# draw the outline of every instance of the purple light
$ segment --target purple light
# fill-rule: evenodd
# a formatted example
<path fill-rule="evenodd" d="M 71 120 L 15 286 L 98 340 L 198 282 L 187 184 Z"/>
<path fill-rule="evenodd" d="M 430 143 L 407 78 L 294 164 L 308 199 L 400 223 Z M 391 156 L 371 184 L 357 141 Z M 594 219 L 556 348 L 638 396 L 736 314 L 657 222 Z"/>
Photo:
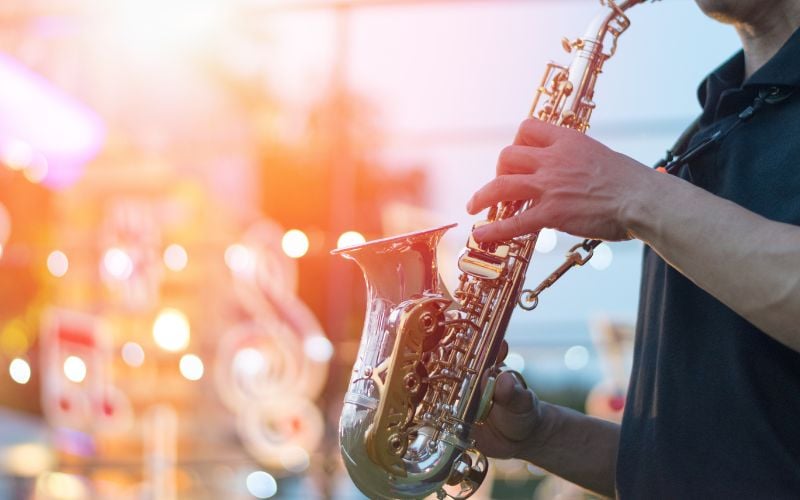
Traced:
<path fill-rule="evenodd" d="M 5 149 L 21 144 L 27 144 L 38 158 L 46 161 L 47 173 L 42 182 L 49 187 L 58 189 L 69 186 L 80 178 L 85 164 L 96 156 L 102 146 L 105 136 L 105 128 L 99 116 L 89 108 L 41 76 L 7 55 L 0 54 L 0 155 Z"/>

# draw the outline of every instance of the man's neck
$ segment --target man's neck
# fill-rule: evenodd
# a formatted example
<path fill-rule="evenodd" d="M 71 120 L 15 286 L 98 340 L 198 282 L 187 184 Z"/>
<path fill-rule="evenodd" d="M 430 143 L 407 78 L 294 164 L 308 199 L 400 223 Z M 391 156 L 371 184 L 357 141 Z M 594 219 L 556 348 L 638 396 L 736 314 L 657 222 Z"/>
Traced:
<path fill-rule="evenodd" d="M 800 2 L 793 1 L 773 2 L 769 8 L 760 9 L 759 15 L 755 16 L 751 22 L 737 23 L 735 27 L 742 43 L 745 57 L 745 74 L 743 78 L 747 79 L 773 57 L 800 25 Z"/>

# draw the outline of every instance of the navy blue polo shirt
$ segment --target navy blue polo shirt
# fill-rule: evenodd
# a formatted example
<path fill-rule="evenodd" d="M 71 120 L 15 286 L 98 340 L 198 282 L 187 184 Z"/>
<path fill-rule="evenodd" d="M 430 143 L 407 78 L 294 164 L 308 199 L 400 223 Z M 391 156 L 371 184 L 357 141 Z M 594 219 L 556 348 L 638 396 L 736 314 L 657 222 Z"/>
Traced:
<path fill-rule="evenodd" d="M 800 354 L 769 337 L 667 264 L 653 251 L 646 247 L 631 381 L 621 429 L 616 480 L 618 496 L 623 499 L 767 499 L 800 498 Z M 703 112 L 689 148 L 736 120 L 736 115 L 753 102 L 758 90 L 775 86 L 794 93 L 783 102 L 767 106 L 725 138 L 722 144 L 690 162 L 678 175 L 707 191 L 772 220 L 800 226 L 800 34 L 798 30 L 769 62 L 743 83 L 744 59 L 740 51 L 706 78 L 698 91 Z M 697 213 L 697 218 L 715 218 L 713 213 Z M 729 286 L 737 286 L 735 277 Z"/>

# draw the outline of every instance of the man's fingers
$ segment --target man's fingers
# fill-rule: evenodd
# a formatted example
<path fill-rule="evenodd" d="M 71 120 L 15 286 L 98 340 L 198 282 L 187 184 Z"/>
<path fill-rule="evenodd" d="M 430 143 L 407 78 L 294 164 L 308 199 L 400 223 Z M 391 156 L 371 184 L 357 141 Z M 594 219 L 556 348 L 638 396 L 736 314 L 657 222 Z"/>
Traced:
<path fill-rule="evenodd" d="M 544 161 L 545 151 L 540 149 L 522 145 L 514 145 L 506 146 L 499 154 L 496 170 L 497 176 L 513 174 L 529 174 L 534 172 Z"/>
<path fill-rule="evenodd" d="M 481 242 L 490 241 L 508 240 L 515 237 L 536 232 L 540 230 L 544 227 L 549 227 L 547 214 L 543 211 L 541 206 L 535 206 L 512 217 L 494 222 L 477 228 L 472 233 L 476 240 Z"/>
<path fill-rule="evenodd" d="M 533 409 L 534 404 L 533 395 L 518 378 L 522 376 L 511 372 L 503 372 L 498 377 L 495 384 L 494 400 L 497 404 L 494 407 L 503 408 L 509 412 L 517 414 L 524 414 Z"/>
<path fill-rule="evenodd" d="M 504 175 L 495 178 L 485 185 L 472 196 L 467 205 L 467 209 L 470 214 L 475 214 L 488 207 L 503 201 L 509 201 L 528 200 L 536 197 L 541 193 L 541 189 L 537 185 L 533 175 Z"/>
<path fill-rule="evenodd" d="M 528 118 L 520 125 L 514 144 L 541 147 L 547 147 L 555 143 L 561 137 L 570 131 L 565 128 L 550 124 L 534 118 Z"/>

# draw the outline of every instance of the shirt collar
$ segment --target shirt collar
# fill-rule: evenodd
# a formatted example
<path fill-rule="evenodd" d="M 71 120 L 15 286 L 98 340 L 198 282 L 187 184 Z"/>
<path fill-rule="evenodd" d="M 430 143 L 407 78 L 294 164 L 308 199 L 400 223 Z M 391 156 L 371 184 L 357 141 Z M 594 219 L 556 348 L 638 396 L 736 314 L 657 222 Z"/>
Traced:
<path fill-rule="evenodd" d="M 800 87 L 800 28 L 793 33 L 793 34 L 784 44 L 778 52 L 765 64 L 754 73 L 748 80 L 744 82 L 744 86 L 769 86 Z"/>
<path fill-rule="evenodd" d="M 795 88 L 800 87 L 800 29 L 797 29 L 776 54 L 744 82 L 744 53 L 740 50 L 706 77 L 697 89 L 697 97 L 703 110 L 700 123 L 703 127 L 713 122 L 719 117 L 736 110 L 756 95 L 755 89 L 766 87 L 784 87 Z"/>
<path fill-rule="evenodd" d="M 739 88 L 775 86 L 784 87 L 800 87 L 800 29 L 797 29 L 771 59 L 746 80 L 742 82 L 744 71 L 744 56 L 743 51 L 739 51 L 721 65 L 702 81 L 698 89 L 698 99 L 702 107 L 706 107 L 708 98 L 716 99 L 724 90 Z"/>

